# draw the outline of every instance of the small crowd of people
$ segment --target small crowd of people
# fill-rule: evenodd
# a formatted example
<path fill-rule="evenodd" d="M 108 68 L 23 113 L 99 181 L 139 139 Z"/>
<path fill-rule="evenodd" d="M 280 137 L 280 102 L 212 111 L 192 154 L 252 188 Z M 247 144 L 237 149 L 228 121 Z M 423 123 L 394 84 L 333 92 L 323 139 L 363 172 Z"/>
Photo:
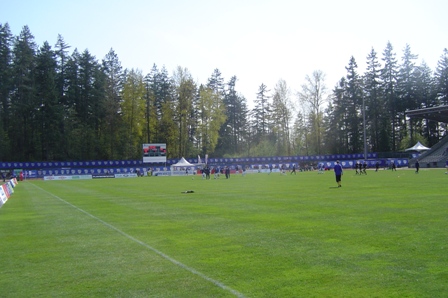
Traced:
<path fill-rule="evenodd" d="M 338 187 L 341 187 L 341 183 L 343 172 L 342 165 L 341 167 L 340 163 L 338 159 L 334 167 L 334 171 Z M 366 168 L 367 170 L 367 162 L 362 163 L 358 160 L 355 165 L 356 175 L 360 175 L 364 174 L 367 175 Z M 419 172 L 420 164 L 418 158 L 415 163 L 415 173 L 418 174 Z M 397 171 L 395 162 L 391 161 L 390 165 L 390 169 L 393 171 Z M 375 171 L 377 172 L 379 169 L 379 162 L 377 161 L 375 165 Z M 447 166 L 447 170 L 446 175 L 448 172 L 448 164 Z"/>
<path fill-rule="evenodd" d="M 361 161 L 356 161 L 358 162 L 355 165 L 356 175 L 360 175 L 364 174 L 367 175 L 367 170 L 366 172 L 367 167 L 367 163 L 365 160 L 364 163 L 359 162 Z"/>
<path fill-rule="evenodd" d="M 1 178 L 3 182 L 6 182 L 6 179 L 11 179 L 18 178 L 19 181 L 23 181 L 24 179 L 24 172 L 22 171 L 20 171 L 18 177 L 17 176 L 15 172 L 13 171 L 6 172 L 6 174 L 2 171 L 0 175 Z"/>
<path fill-rule="evenodd" d="M 205 167 L 201 169 L 202 179 L 208 180 L 210 179 L 210 175 L 213 174 L 214 175 L 214 179 L 219 179 L 221 174 L 224 174 L 226 178 L 226 179 L 230 179 L 230 167 L 226 166 L 224 168 L 216 167 L 215 167 L 211 169 L 210 168 L 209 166 L 205 166 Z M 243 168 L 243 176 L 245 173 L 245 168 Z"/>

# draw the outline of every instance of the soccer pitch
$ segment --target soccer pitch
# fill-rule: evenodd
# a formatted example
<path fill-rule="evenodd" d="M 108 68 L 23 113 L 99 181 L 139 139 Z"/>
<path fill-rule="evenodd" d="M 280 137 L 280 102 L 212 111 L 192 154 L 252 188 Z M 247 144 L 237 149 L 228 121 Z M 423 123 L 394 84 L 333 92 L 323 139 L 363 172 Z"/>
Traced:
<path fill-rule="evenodd" d="M 358 177 L 353 170 L 346 170 L 342 178 L 342 187 L 338 189 L 333 173 L 301 172 L 296 175 L 264 174 L 232 175 L 230 179 L 204 180 L 199 177 L 147 177 L 127 179 L 106 179 L 75 181 L 20 181 L 14 194 L 0 210 L 0 297 L 446 297 L 448 293 L 448 223 L 447 176 L 444 169 L 421 169 L 418 175 L 412 170 L 400 169 L 396 172 L 382 170 Z"/>

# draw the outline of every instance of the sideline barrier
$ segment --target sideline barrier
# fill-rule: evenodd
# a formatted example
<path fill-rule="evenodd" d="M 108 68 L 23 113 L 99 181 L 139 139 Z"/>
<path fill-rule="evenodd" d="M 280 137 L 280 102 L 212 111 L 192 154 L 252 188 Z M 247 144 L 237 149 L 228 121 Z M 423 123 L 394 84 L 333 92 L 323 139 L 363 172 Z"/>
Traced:
<path fill-rule="evenodd" d="M 178 170 L 171 172 L 170 167 L 168 166 L 149 166 L 147 167 L 119 168 L 87 168 L 67 169 L 33 170 L 25 171 L 25 179 L 32 178 L 59 177 L 74 177 L 86 175 L 94 179 L 101 178 L 112 178 L 133 177 L 138 172 L 147 175 L 148 169 L 152 170 L 154 176 L 181 176 L 185 175 L 185 170 Z M 274 168 L 279 168 L 283 165 L 288 169 L 294 164 L 297 166 L 298 162 L 268 162 L 264 163 L 257 163 L 245 164 L 246 169 L 259 170 Z M 380 160 L 367 160 L 368 167 L 371 168 L 375 167 L 376 162 L 380 161 L 380 167 L 387 167 L 393 160 L 398 167 L 408 166 L 408 159 L 382 159 Z M 243 164 L 235 163 L 231 164 L 227 163 L 211 163 L 212 168 L 218 166 L 221 168 L 228 165 L 233 171 L 237 165 L 239 169 L 243 168 Z M 309 164 L 315 165 L 315 168 L 322 164 L 329 168 L 334 166 L 336 160 L 327 161 L 325 160 L 320 160 Z M 354 166 L 358 160 L 341 160 L 341 165 L 345 168 L 350 168 Z M 193 164 L 190 168 L 191 171 L 196 171 L 202 167 Z M 58 180 L 69 179 L 71 178 L 54 179 L 48 178 L 45 180 Z M 296 167 L 299 169 L 305 167 Z"/>
<path fill-rule="evenodd" d="M 3 187 L 3 186 L 4 185 L 0 186 L 0 209 L 4 203 L 8 200 L 8 198 L 5 191 Z"/>
<path fill-rule="evenodd" d="M 49 169 L 59 169 L 100 168 L 146 168 L 148 165 L 143 162 L 143 160 L 96 160 L 92 161 L 80 161 L 48 162 L 0 162 L 0 169 L 24 169 L 28 170 L 37 169 L 44 170 Z M 361 152 L 357 154 L 340 154 L 324 155 L 304 156 L 296 155 L 292 156 L 256 157 L 232 158 L 208 158 L 208 162 L 212 164 L 218 164 L 222 163 L 227 164 L 235 164 L 242 163 L 247 164 L 251 163 L 255 164 L 262 163 L 270 163 L 315 162 L 325 160 L 341 160 L 360 159 L 364 156 Z M 172 158 L 174 159 L 167 159 L 166 166 L 169 166 L 178 162 L 180 159 Z M 377 153 L 367 153 L 367 159 L 377 159 Z M 191 163 L 197 163 L 200 161 L 196 158 L 186 158 L 187 161 Z M 64 174 L 82 174 L 80 173 L 67 173 Z"/>
<path fill-rule="evenodd" d="M 128 173 L 124 174 L 115 174 L 101 175 L 97 174 L 91 175 L 57 175 L 45 176 L 42 178 L 46 181 L 65 180 L 86 180 L 102 178 L 132 178 L 137 177 L 139 176 L 135 173 Z"/>
<path fill-rule="evenodd" d="M 178 162 L 178 159 L 170 159 L 164 164 L 145 164 L 140 160 L 87 161 L 71 162 L 0 162 L 0 169 L 11 171 L 22 171 L 25 179 L 66 180 L 80 179 L 78 178 L 66 178 L 86 175 L 95 179 L 100 178 L 114 178 L 133 177 L 134 173 L 139 173 L 147 176 L 151 171 L 154 176 L 159 176 L 184 175 L 183 173 L 171 172 L 170 165 Z M 360 160 L 364 161 L 363 154 L 337 154 L 335 155 L 297 156 L 255 157 L 253 158 L 208 158 L 208 164 L 212 167 L 220 167 L 229 166 L 231 170 L 240 169 L 244 166 L 248 170 L 261 170 L 271 168 L 279 168 L 283 166 L 288 169 L 294 164 L 297 170 L 302 169 L 307 169 L 312 166 L 314 169 L 322 165 L 328 168 L 333 167 L 336 160 L 340 160 L 343 167 L 348 168 L 352 167 Z M 387 167 L 393 160 L 398 167 L 408 166 L 408 158 L 378 158 L 376 153 L 369 153 L 367 161 L 369 167 L 375 167 L 376 162 L 380 162 L 380 167 Z M 201 167 L 197 165 L 199 159 L 189 158 L 185 159 L 194 165 L 189 170 L 195 171 Z M 56 177 L 58 176 L 62 177 L 54 179 L 45 177 Z"/>
<path fill-rule="evenodd" d="M 0 186 L 0 208 L 4 205 L 14 192 L 14 189 L 18 183 L 17 179 L 15 178 L 12 179 L 5 183 Z"/>
<path fill-rule="evenodd" d="M 60 175 L 58 176 L 44 176 L 44 180 L 79 180 L 92 179 L 92 175 L 74 175 L 70 176 L 66 175 Z"/>
<path fill-rule="evenodd" d="M 135 173 L 129 173 L 127 174 L 114 174 L 115 178 L 134 178 L 139 176 Z"/>

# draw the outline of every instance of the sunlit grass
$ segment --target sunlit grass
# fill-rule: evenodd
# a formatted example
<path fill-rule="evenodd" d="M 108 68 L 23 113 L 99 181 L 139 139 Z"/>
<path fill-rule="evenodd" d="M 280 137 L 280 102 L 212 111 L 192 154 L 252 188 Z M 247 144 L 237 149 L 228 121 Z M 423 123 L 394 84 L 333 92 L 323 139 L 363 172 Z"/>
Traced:
<path fill-rule="evenodd" d="M 237 295 L 248 297 L 444 297 L 448 291 L 448 227 L 446 184 L 448 177 L 443 170 L 423 170 L 417 175 L 411 170 L 368 172 L 368 176 L 356 176 L 353 171 L 345 171 L 341 188 L 337 188 L 333 173 L 304 172 L 296 175 L 264 174 L 233 175 L 231 179 L 203 180 L 199 177 L 152 177 L 79 181 L 27 181 L 19 184 L 14 195 L 0 210 L 0 297 L 231 297 Z M 194 193 L 181 193 L 193 189 Z"/>

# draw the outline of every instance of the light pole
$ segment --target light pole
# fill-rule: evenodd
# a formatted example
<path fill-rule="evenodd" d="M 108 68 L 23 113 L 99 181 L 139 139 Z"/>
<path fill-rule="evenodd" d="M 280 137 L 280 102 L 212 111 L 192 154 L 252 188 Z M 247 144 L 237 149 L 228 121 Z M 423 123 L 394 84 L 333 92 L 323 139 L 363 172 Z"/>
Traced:
<path fill-rule="evenodd" d="M 367 150 L 366 133 L 366 123 L 365 106 L 365 100 L 363 95 L 362 99 L 362 103 L 363 117 L 363 133 L 364 151 L 364 160 L 368 159 L 367 158 Z"/>

